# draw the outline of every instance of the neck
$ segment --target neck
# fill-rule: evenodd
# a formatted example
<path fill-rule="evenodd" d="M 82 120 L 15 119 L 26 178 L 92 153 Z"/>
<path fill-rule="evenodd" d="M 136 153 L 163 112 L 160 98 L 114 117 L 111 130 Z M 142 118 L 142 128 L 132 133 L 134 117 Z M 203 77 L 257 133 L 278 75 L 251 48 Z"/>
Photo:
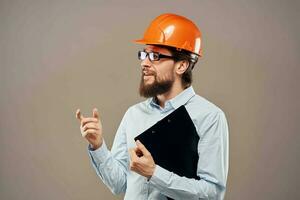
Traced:
<path fill-rule="evenodd" d="M 164 108 L 165 104 L 165 102 L 173 98 L 179 94 L 185 89 L 182 85 L 181 83 L 175 82 L 174 82 L 173 86 L 171 88 L 168 92 L 164 93 L 165 94 L 157 95 L 156 97 L 160 106 L 163 108 Z"/>

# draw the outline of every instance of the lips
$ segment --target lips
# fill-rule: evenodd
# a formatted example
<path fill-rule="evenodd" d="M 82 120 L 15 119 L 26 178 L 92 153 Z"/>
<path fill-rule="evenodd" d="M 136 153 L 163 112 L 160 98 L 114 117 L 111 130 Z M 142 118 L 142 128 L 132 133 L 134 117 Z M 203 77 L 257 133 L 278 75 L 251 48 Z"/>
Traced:
<path fill-rule="evenodd" d="M 154 77 L 155 75 L 156 74 L 150 71 L 143 71 L 143 79 L 146 81 L 152 79 L 151 77 Z"/>
<path fill-rule="evenodd" d="M 153 78 L 151 77 L 154 77 L 154 75 L 146 74 L 148 75 L 143 75 L 143 79 L 145 80 L 149 80 Z"/>

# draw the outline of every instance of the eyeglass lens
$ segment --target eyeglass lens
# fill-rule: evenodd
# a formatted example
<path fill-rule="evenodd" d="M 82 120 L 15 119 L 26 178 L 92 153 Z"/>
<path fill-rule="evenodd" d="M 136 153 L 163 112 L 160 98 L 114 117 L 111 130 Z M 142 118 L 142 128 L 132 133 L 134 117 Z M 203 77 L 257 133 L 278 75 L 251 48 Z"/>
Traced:
<path fill-rule="evenodd" d="M 141 61 L 142 60 L 146 59 L 147 55 L 151 61 L 154 61 L 159 59 L 159 55 L 157 53 L 151 52 L 139 51 L 138 53 L 138 57 Z"/>

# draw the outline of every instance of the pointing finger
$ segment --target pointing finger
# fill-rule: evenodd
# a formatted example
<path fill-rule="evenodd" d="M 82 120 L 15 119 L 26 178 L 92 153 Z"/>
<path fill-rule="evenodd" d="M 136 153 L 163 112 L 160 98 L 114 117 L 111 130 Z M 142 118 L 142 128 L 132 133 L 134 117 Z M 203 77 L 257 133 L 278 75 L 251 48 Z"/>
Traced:
<path fill-rule="evenodd" d="M 77 109 L 76 114 L 76 118 L 81 121 L 83 118 L 82 113 L 81 115 L 80 109 Z"/>

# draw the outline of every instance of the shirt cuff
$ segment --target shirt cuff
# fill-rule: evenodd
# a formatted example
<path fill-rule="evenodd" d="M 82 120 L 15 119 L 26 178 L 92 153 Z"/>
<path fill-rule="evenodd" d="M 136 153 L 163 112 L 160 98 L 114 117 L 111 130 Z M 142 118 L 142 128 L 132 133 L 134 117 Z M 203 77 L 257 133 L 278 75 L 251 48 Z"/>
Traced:
<path fill-rule="evenodd" d="M 171 176 L 172 178 L 173 173 L 163 168 L 158 165 L 156 165 L 154 172 L 152 176 L 149 180 L 149 183 L 154 186 L 161 188 L 163 188 L 167 186 L 170 182 Z"/>
<path fill-rule="evenodd" d="M 109 151 L 104 140 L 103 141 L 102 146 L 95 150 L 92 149 L 90 145 L 88 145 L 88 151 L 94 163 L 98 166 L 100 164 L 104 163 L 107 159 L 109 156 Z"/>

